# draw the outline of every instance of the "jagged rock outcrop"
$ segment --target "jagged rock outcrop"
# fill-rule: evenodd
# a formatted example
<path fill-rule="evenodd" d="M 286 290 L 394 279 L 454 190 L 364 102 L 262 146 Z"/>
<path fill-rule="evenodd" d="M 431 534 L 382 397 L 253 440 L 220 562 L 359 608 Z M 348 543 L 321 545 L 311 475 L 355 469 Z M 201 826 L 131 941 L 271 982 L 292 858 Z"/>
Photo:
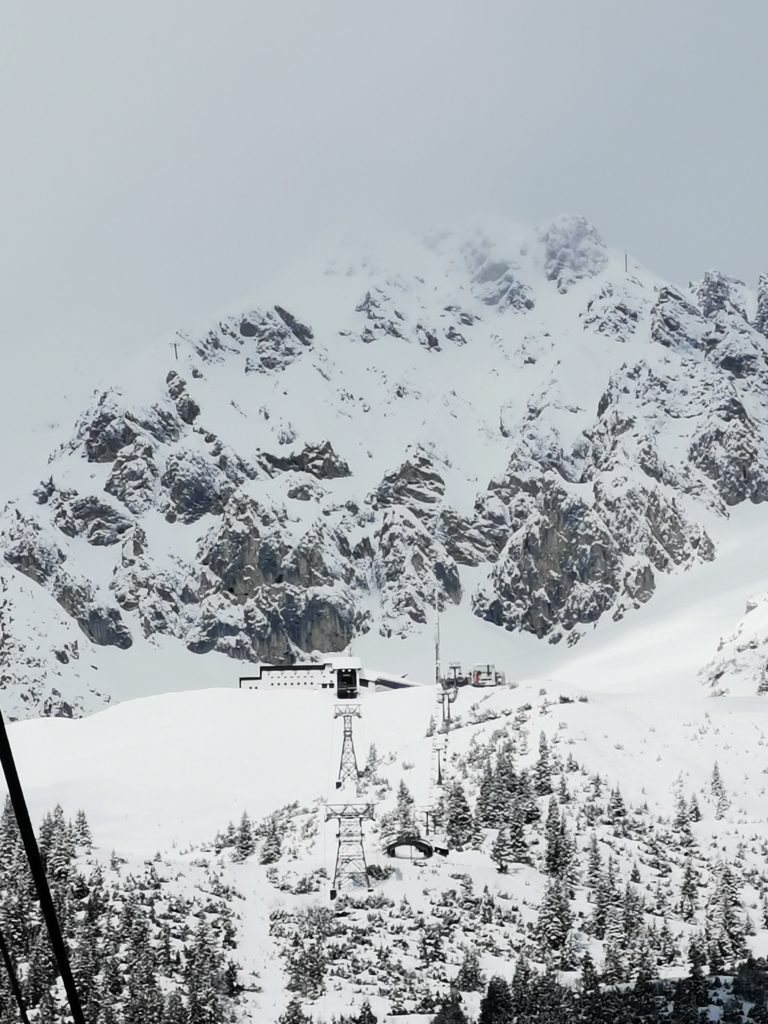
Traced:
<path fill-rule="evenodd" d="M 161 482 L 172 507 L 169 513 L 184 523 L 193 523 L 204 515 L 221 513 L 234 489 L 234 485 L 222 470 L 201 453 L 191 450 L 183 450 L 172 453 L 167 459 Z"/>
<path fill-rule="evenodd" d="M 760 274 L 757 291 L 757 305 L 755 318 L 753 324 L 756 331 L 760 333 L 763 337 L 768 338 L 768 273 Z"/>
<path fill-rule="evenodd" d="M 594 226 L 585 217 L 560 217 L 540 232 L 539 239 L 544 248 L 544 271 L 547 280 L 555 282 L 559 291 L 565 294 L 578 280 L 597 276 L 607 266 L 608 258 L 606 247 Z"/>
<path fill-rule="evenodd" d="M 432 513 L 436 505 L 442 500 L 445 490 L 444 480 L 434 467 L 433 459 L 426 450 L 418 447 L 409 451 L 406 459 L 398 469 L 385 475 L 377 489 L 370 497 L 372 505 L 376 508 L 383 508 L 391 506 L 405 506 L 417 516 L 422 516 Z"/>
<path fill-rule="evenodd" d="M 330 442 L 325 441 L 320 443 L 308 444 L 299 452 L 288 456 L 279 456 L 264 452 L 261 457 L 262 463 L 267 470 L 282 472 L 293 471 L 307 473 L 319 479 L 326 480 L 351 476 L 351 471 L 345 460 L 338 456 Z"/>
<path fill-rule="evenodd" d="M 174 400 L 177 413 L 182 421 L 189 425 L 195 422 L 200 412 L 200 407 L 188 393 L 186 381 L 175 371 L 170 371 L 166 378 L 169 396 Z"/>
<path fill-rule="evenodd" d="M 85 579 L 67 571 L 64 566 L 68 558 L 51 536 L 35 519 L 21 515 L 17 508 L 3 526 L 0 536 L 5 562 L 36 583 L 45 588 L 92 642 L 100 646 L 114 646 L 125 649 L 131 646 L 132 638 L 117 609 L 109 607 L 99 601 L 90 583 Z"/>
<path fill-rule="evenodd" d="M 398 507 L 386 509 L 375 537 L 374 575 L 386 613 L 385 635 L 407 633 L 410 622 L 424 624 L 433 607 L 443 609 L 448 602 L 459 604 L 462 594 L 460 578 L 456 564 L 430 530 L 409 510 Z"/>
<path fill-rule="evenodd" d="M 119 543 L 124 535 L 134 527 L 134 521 L 117 509 L 94 496 L 79 496 L 75 491 L 65 492 L 60 493 L 54 514 L 54 522 L 64 534 L 70 537 L 82 536 L 89 543 L 96 546 L 107 546 Z"/>
<path fill-rule="evenodd" d="M 89 462 L 113 462 L 121 450 L 141 436 L 147 436 L 158 442 L 165 443 L 177 441 L 181 431 L 181 425 L 174 408 L 158 403 L 137 413 L 123 404 L 119 390 L 112 389 L 101 394 L 92 408 L 77 422 L 71 446 L 72 450 L 83 449 Z"/>
<path fill-rule="evenodd" d="M 706 346 L 706 338 L 711 328 L 698 309 L 679 291 L 671 287 L 662 287 L 651 313 L 651 336 L 652 340 L 666 347 L 680 351 L 691 350 L 704 350 Z"/>
<path fill-rule="evenodd" d="M 747 316 L 745 306 L 745 286 L 744 282 L 715 270 L 706 271 L 701 281 L 692 287 L 702 314 L 709 319 L 720 312 L 734 314 L 746 320 Z"/>
<path fill-rule="evenodd" d="M 714 695 L 750 696 L 768 694 L 768 594 L 763 593 L 750 598 L 747 602 L 745 613 L 734 632 L 720 639 L 716 654 L 700 673 L 703 683 L 711 689 Z"/>
<path fill-rule="evenodd" d="M 749 418 L 742 404 L 736 398 L 722 406 L 696 436 L 690 446 L 689 454 L 691 462 L 710 478 L 727 505 L 734 505 L 746 500 L 760 502 L 768 500 L 768 455 L 764 442 L 764 435 Z"/>
<path fill-rule="evenodd" d="M 153 442 L 143 438 L 137 438 L 118 452 L 104 486 L 105 491 L 117 498 L 134 514 L 140 514 L 156 503 L 160 473 L 156 460 L 156 447 Z"/>
<path fill-rule="evenodd" d="M 638 329 L 648 303 L 641 294 L 641 289 L 632 289 L 609 281 L 602 287 L 599 293 L 590 300 L 582 317 L 583 326 L 615 341 L 622 343 L 628 342 Z"/>
<path fill-rule="evenodd" d="M 239 334 L 246 344 L 248 353 L 245 369 L 247 373 L 265 373 L 283 370 L 295 362 L 312 343 L 314 337 L 312 329 L 303 323 L 281 306 L 275 305 L 272 311 L 252 313 L 241 319 L 238 328 Z"/>

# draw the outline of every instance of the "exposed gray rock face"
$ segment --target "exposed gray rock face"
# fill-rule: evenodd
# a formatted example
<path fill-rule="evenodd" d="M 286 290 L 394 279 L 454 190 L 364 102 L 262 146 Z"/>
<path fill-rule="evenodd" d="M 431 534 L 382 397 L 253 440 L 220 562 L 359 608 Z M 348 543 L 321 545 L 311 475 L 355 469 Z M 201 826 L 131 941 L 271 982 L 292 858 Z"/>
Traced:
<path fill-rule="evenodd" d="M 588 302 L 586 309 L 582 316 L 583 328 L 593 330 L 620 343 L 626 343 L 637 331 L 644 311 L 642 302 L 638 301 L 638 297 L 610 281 L 602 287 L 598 294 Z"/>
<path fill-rule="evenodd" d="M 116 608 L 105 606 L 95 601 L 90 586 L 84 582 L 78 582 L 66 575 L 60 575 L 54 582 L 52 593 L 62 607 L 76 622 L 88 639 L 99 646 L 114 646 L 121 649 L 126 649 L 132 646 L 133 640 L 130 632 L 123 622 L 119 612 Z"/>
<path fill-rule="evenodd" d="M 264 586 L 284 582 L 283 562 L 288 550 L 285 537 L 286 515 L 279 510 L 264 507 L 242 495 L 237 495 L 230 503 L 220 521 L 204 539 L 201 549 L 201 563 L 216 577 L 215 590 L 222 590 L 241 603 L 253 597 Z"/>
<path fill-rule="evenodd" d="M 406 460 L 398 469 L 384 477 L 381 483 L 370 499 L 375 508 L 383 508 L 396 505 L 404 505 L 418 517 L 431 513 L 444 495 L 445 485 L 442 477 L 435 470 L 432 458 L 426 450 L 418 447 L 409 452 Z"/>
<path fill-rule="evenodd" d="M 200 414 L 200 407 L 188 394 L 186 383 L 176 371 L 170 371 L 166 378 L 169 395 L 174 401 L 178 415 L 183 422 L 191 426 Z"/>
<path fill-rule="evenodd" d="M 306 349 L 312 345 L 314 335 L 311 329 L 282 307 L 275 305 L 274 310 L 262 313 L 256 312 L 241 320 L 239 327 L 239 335 L 247 344 L 248 357 L 246 363 L 246 372 L 264 373 L 283 370 L 301 356 Z"/>
<path fill-rule="evenodd" d="M 747 415 L 741 403 L 734 399 L 719 410 L 719 414 L 695 437 L 690 448 L 690 459 L 703 473 L 711 479 L 727 505 L 734 505 L 748 499 L 753 502 L 768 501 L 768 453 L 765 448 L 764 437 Z"/>
<path fill-rule="evenodd" d="M 75 492 L 62 492 L 54 516 L 54 521 L 64 534 L 70 537 L 82 536 L 91 544 L 97 546 L 107 546 L 119 543 L 121 539 L 134 525 L 134 521 L 116 509 L 94 496 L 81 497 Z"/>
<path fill-rule="evenodd" d="M 45 585 L 55 577 L 66 557 L 62 551 L 42 529 L 35 520 L 22 515 L 15 509 L 5 534 L 4 557 L 7 563 L 38 584 Z"/>
<path fill-rule="evenodd" d="M 102 706 L 109 698 L 97 691 L 83 692 L 83 679 L 79 676 L 75 687 L 67 676 L 69 667 L 80 670 L 80 643 L 77 637 L 62 642 L 61 634 L 65 632 L 70 621 L 56 605 L 48 609 L 44 620 L 37 615 L 30 621 L 28 607 L 30 584 L 22 577 L 0 568 L 0 691 L 3 703 L 3 714 L 12 721 L 32 716 L 74 717 L 83 714 L 85 696 Z M 41 646 L 40 638 L 46 639 L 48 644 Z"/>
<path fill-rule="evenodd" d="M 652 340 L 666 347 L 678 350 L 704 350 L 706 346 L 706 339 L 711 327 L 696 307 L 685 298 L 682 293 L 671 287 L 661 287 L 657 301 L 652 310 L 651 333 Z"/>
<path fill-rule="evenodd" d="M 174 452 L 168 457 L 161 482 L 166 491 L 172 507 L 172 514 L 185 523 L 193 523 L 206 514 L 221 514 L 234 488 L 232 482 L 217 466 L 200 453 L 190 450 Z"/>
<path fill-rule="evenodd" d="M 104 487 L 105 491 L 117 498 L 134 514 L 139 514 L 156 504 L 160 473 L 155 460 L 157 448 L 155 444 L 148 439 L 138 438 L 118 452 Z"/>
<path fill-rule="evenodd" d="M 408 622 L 425 623 L 432 607 L 444 608 L 447 602 L 459 604 L 462 594 L 459 573 L 454 561 L 432 533 L 416 515 L 401 507 L 385 509 L 381 525 L 375 534 L 375 549 L 377 553 L 374 563 L 375 577 L 390 624 L 384 626 L 382 633 L 404 635 L 408 630 Z"/>
<path fill-rule="evenodd" d="M 753 326 L 762 336 L 768 338 L 768 274 L 762 273 L 759 278 L 757 296 L 757 307 L 756 314 Z"/>
<path fill-rule="evenodd" d="M 765 369 L 768 364 L 768 354 L 760 336 L 739 316 L 720 313 L 717 317 L 713 330 L 708 340 L 708 356 L 727 374 L 738 379 L 750 377 Z"/>
<path fill-rule="evenodd" d="M 92 408 L 78 421 L 71 447 L 75 450 L 82 447 L 89 462 L 113 462 L 121 450 L 143 435 L 162 443 L 177 441 L 180 435 L 180 424 L 175 409 L 158 404 L 138 414 L 123 406 L 119 390 L 112 389 L 103 393 Z"/>
<path fill-rule="evenodd" d="M 361 331 L 360 338 L 364 343 L 369 344 L 385 336 L 403 338 L 405 316 L 392 303 L 389 295 L 379 289 L 368 290 L 364 297 L 355 307 L 355 312 L 365 314 L 365 325 Z"/>
<path fill-rule="evenodd" d="M 325 441 L 317 444 L 308 444 L 298 453 L 286 456 L 280 456 L 267 453 L 262 453 L 261 459 L 266 469 L 280 472 L 295 471 L 307 473 L 319 479 L 333 479 L 351 476 L 351 472 L 348 465 L 334 450 L 330 442 Z"/>
<path fill-rule="evenodd" d="M 539 237 L 544 247 L 544 269 L 547 280 L 555 282 L 559 291 L 565 294 L 578 280 L 596 276 L 604 269 L 608 261 L 607 249 L 596 229 L 583 217 L 561 217 L 543 229 Z"/>
<path fill-rule="evenodd" d="M 509 629 L 523 628 L 544 637 L 557 625 L 569 630 L 579 623 L 592 623 L 611 608 L 616 618 L 649 598 L 655 586 L 653 570 L 667 571 L 673 566 L 713 557 L 713 547 L 704 532 L 688 524 L 678 508 L 654 488 L 626 488 L 615 490 L 598 481 L 580 497 L 551 478 L 535 482 L 510 474 L 496 490 L 506 505 L 509 539 L 491 573 L 488 586 L 476 594 L 474 603 L 477 614 Z"/>
<path fill-rule="evenodd" d="M 27 577 L 46 589 L 65 611 L 77 624 L 90 640 L 99 645 L 112 645 L 125 649 L 133 643 L 130 632 L 122 621 L 118 610 L 103 605 L 95 596 L 92 587 L 87 581 L 67 572 L 64 567 L 66 556 L 47 532 L 33 518 L 23 516 L 16 510 L 4 525 L 0 534 L 6 562 Z"/>
<path fill-rule="evenodd" d="M 734 314 L 746 320 L 746 312 L 744 306 L 744 297 L 745 287 L 744 282 L 714 270 L 706 271 L 701 281 L 693 287 L 701 311 L 704 316 L 710 318 L 721 312 Z"/>
<path fill-rule="evenodd" d="M 768 691 L 768 593 L 762 593 L 748 599 L 744 615 L 733 632 L 720 639 L 716 655 L 699 671 L 702 682 L 710 688 L 716 696 L 727 694 L 738 696 L 765 695 Z"/>

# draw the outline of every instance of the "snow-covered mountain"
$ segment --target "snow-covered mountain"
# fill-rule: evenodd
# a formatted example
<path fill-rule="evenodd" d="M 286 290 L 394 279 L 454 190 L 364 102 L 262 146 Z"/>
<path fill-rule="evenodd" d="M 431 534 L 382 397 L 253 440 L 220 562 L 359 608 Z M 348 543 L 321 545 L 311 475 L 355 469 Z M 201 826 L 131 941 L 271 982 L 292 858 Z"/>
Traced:
<path fill-rule="evenodd" d="M 609 249 L 583 218 L 563 218 L 534 232 L 504 225 L 359 246 L 346 242 L 283 275 L 212 325 L 162 340 L 93 400 L 39 474 L 39 485 L 10 502 L 0 519 L 0 669 L 4 713 L 21 719 L 10 734 L 36 821 L 57 804 L 88 815 L 94 848 L 57 813 L 42 831 L 59 856 L 57 880 L 80 976 L 97 1006 L 116 962 L 129 980 L 108 995 L 120 1013 L 137 991 L 160 1001 L 180 985 L 174 1020 L 189 1020 L 195 957 L 234 957 L 216 999 L 236 1004 L 237 1019 L 274 1022 L 293 993 L 319 1021 L 370 1002 L 381 1019 L 393 1009 L 429 1011 L 456 984 L 475 1014 L 470 965 L 511 978 L 525 959 L 572 982 L 587 952 L 610 984 L 648 972 L 680 977 L 697 949 L 712 973 L 768 946 L 765 788 L 768 543 L 762 504 L 768 492 L 768 277 L 756 291 L 716 271 L 681 291 Z M 322 693 L 237 691 L 236 676 L 252 662 L 353 648 L 370 665 L 428 682 L 437 607 L 445 660 L 496 662 L 511 685 L 485 692 L 459 690 L 447 739 L 442 787 L 436 784 L 433 687 L 367 695 L 354 730 L 363 774 L 359 791 L 335 791 L 341 726 Z M 374 802 L 377 820 L 364 826 L 375 885 L 370 898 L 348 893 L 333 914 L 326 896 L 336 850 L 335 824 L 325 822 L 325 802 L 356 797 Z M 422 821 L 430 808 L 449 853 L 418 864 L 386 857 L 386 838 Z M 0 866 L 1 914 L 19 875 L 8 855 Z M 134 956 L 135 935 L 157 953 L 157 973 Z M 0 849 L 9 854 L 7 822 L 0 822 Z"/>
<path fill-rule="evenodd" d="M 162 653 L 152 664 L 191 682 L 235 676 L 238 667 L 186 657 L 214 652 L 242 661 L 274 660 L 315 651 L 382 650 L 381 638 L 420 638 L 433 608 L 459 608 L 467 636 L 477 618 L 508 631 L 572 643 L 597 622 L 615 620 L 650 600 L 661 576 L 712 560 L 732 507 L 768 497 L 767 279 L 754 295 L 742 283 L 714 271 L 682 292 L 609 249 L 586 220 L 570 216 L 531 232 L 507 225 L 357 245 L 342 243 L 268 284 L 255 299 L 203 329 L 186 331 L 149 349 L 127 376 L 95 394 L 68 439 L 39 470 L 40 485 L 5 508 L 0 539 L 5 688 L 12 714 L 71 714 L 117 698 L 178 685 L 165 678 L 144 679 L 144 652 Z M 414 672 L 413 643 L 385 648 L 400 670 Z M 483 660 L 456 632 L 456 657 Z"/>

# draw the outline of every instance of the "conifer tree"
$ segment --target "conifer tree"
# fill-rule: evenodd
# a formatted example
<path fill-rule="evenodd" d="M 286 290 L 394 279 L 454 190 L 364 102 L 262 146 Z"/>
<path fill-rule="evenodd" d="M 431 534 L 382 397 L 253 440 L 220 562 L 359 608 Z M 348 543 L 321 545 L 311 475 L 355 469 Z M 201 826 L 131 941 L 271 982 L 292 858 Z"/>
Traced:
<path fill-rule="evenodd" d="M 487 828 L 497 828 L 501 818 L 501 810 L 498 798 L 497 785 L 490 759 L 485 762 L 478 789 L 477 811 L 481 825 Z"/>
<path fill-rule="evenodd" d="M 691 858 L 687 857 L 684 867 L 680 893 L 679 910 L 680 914 L 684 921 L 689 921 L 693 919 L 697 908 L 697 876 Z"/>
<path fill-rule="evenodd" d="M 186 1007 L 180 994 L 178 991 L 171 991 L 166 998 L 163 1013 L 163 1024 L 188 1024 L 188 1015 Z"/>
<path fill-rule="evenodd" d="M 264 838 L 261 849 L 259 860 L 262 865 L 274 864 L 280 859 L 282 852 L 282 846 L 280 834 L 276 820 L 273 815 L 267 821 Z"/>
<path fill-rule="evenodd" d="M 541 815 L 532 787 L 530 777 L 527 771 L 522 771 L 518 778 L 517 790 L 515 796 L 515 802 L 522 821 L 526 824 L 530 824 L 539 820 Z"/>
<path fill-rule="evenodd" d="M 506 873 L 512 860 L 512 850 L 509 827 L 503 826 L 499 831 L 491 849 L 491 858 L 497 866 L 500 873 Z"/>
<path fill-rule="evenodd" d="M 553 951 L 561 950 L 565 943 L 567 935 L 572 926 L 572 914 L 564 885 L 561 879 L 553 876 L 549 881 L 539 910 L 537 925 L 537 932 L 542 950 L 545 955 Z"/>
<path fill-rule="evenodd" d="M 493 976 L 489 981 L 487 988 L 480 1005 L 480 1011 L 477 1024 L 512 1024 L 515 1016 L 511 992 L 508 984 L 505 979 L 499 976 Z"/>
<path fill-rule="evenodd" d="M 608 819 L 613 826 L 618 826 L 623 825 L 626 815 L 626 807 L 620 790 L 618 784 L 611 792 L 609 798 L 606 811 Z"/>
<path fill-rule="evenodd" d="M 508 827 L 509 843 L 509 851 L 510 861 L 514 863 L 530 864 L 531 860 L 529 851 L 524 832 L 523 821 L 516 806 Z"/>
<path fill-rule="evenodd" d="M 84 811 L 80 808 L 77 812 L 73 829 L 73 837 L 76 845 L 84 848 L 90 852 L 92 845 L 92 837 L 90 828 Z"/>
<path fill-rule="evenodd" d="M 604 949 L 603 977 L 607 983 L 614 984 L 624 981 L 627 973 L 627 966 L 624 947 L 624 929 L 621 910 L 618 906 L 611 906 L 608 911 L 606 919 Z"/>
<path fill-rule="evenodd" d="M 689 816 L 691 822 L 699 822 L 701 819 L 701 813 L 696 795 L 694 792 L 690 798 L 688 806 Z"/>
<path fill-rule="evenodd" d="M 445 828 L 446 840 L 452 849 L 461 850 L 471 843 L 473 828 L 472 813 L 462 786 L 459 782 L 454 782 L 449 789 L 446 800 L 445 815 Z"/>
<path fill-rule="evenodd" d="M 457 992 L 452 992 L 442 1004 L 437 1014 L 433 1019 L 433 1024 L 468 1024 L 468 1020 L 461 1005 L 460 996 Z"/>
<path fill-rule="evenodd" d="M 360 1010 L 354 1019 L 352 1024 L 378 1024 L 378 1019 L 373 1012 L 369 1001 L 366 999 L 362 1004 Z"/>
<path fill-rule="evenodd" d="M 549 747 L 545 733 L 541 731 L 539 741 L 539 755 L 534 768 L 534 784 L 535 790 L 538 795 L 549 795 L 552 791 L 552 783 L 551 779 L 552 773 Z"/>
<path fill-rule="evenodd" d="M 599 982 L 593 959 L 587 951 L 582 958 L 581 967 L 580 988 L 582 993 L 588 996 L 593 996 L 599 992 Z"/>
<path fill-rule="evenodd" d="M 534 972 L 526 956 L 521 953 L 516 963 L 510 987 L 510 994 L 514 1013 L 519 1017 L 528 1012 L 534 1003 L 535 997 L 533 992 L 534 986 Z"/>
<path fill-rule="evenodd" d="M 718 763 L 714 763 L 711 779 L 711 793 L 715 803 L 715 816 L 716 820 L 720 820 L 724 817 L 729 805 L 725 788 L 721 775 Z"/>
<path fill-rule="evenodd" d="M 676 813 L 673 824 L 676 840 L 678 844 L 684 847 L 690 847 L 693 843 L 693 836 L 691 830 L 691 819 L 690 808 L 681 794 L 678 798 Z"/>
<path fill-rule="evenodd" d="M 235 860 L 243 862 L 255 852 L 255 841 L 252 824 L 247 812 L 244 811 L 236 834 L 235 845 Z"/>
<path fill-rule="evenodd" d="M 467 946 L 455 982 L 455 987 L 459 990 L 465 992 L 475 992 L 483 989 L 485 983 L 476 949 Z"/>
<path fill-rule="evenodd" d="M 278 1019 L 278 1024 L 312 1024 L 312 1018 L 304 1013 L 301 1002 L 296 996 L 290 1000 L 285 1010 Z"/>
<path fill-rule="evenodd" d="M 414 811 L 414 807 L 415 801 L 405 782 L 401 778 L 397 792 L 396 806 L 397 826 L 399 833 L 404 834 L 413 834 L 416 830 Z"/>
<path fill-rule="evenodd" d="M 588 849 L 587 874 L 586 879 L 588 886 L 594 893 L 599 885 L 603 872 L 603 865 L 596 835 L 593 831 L 590 837 L 590 841 Z"/>

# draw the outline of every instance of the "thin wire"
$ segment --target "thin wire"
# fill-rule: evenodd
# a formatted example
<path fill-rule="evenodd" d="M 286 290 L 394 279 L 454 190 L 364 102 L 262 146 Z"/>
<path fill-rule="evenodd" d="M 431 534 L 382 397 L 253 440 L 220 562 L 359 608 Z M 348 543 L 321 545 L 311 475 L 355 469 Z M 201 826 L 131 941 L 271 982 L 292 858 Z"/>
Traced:
<path fill-rule="evenodd" d="M 0 930 L 0 955 L 4 962 L 9 978 L 12 991 L 17 1003 L 22 1024 L 29 1024 L 29 1020 L 21 989 L 8 948 L 3 935 L 2 930 Z"/>
<path fill-rule="evenodd" d="M 0 711 L 0 758 L 17 823 L 25 848 L 43 916 L 46 922 L 53 951 L 66 992 L 74 1024 L 86 1024 L 70 965 L 69 959 L 34 832 L 3 718 Z"/>

